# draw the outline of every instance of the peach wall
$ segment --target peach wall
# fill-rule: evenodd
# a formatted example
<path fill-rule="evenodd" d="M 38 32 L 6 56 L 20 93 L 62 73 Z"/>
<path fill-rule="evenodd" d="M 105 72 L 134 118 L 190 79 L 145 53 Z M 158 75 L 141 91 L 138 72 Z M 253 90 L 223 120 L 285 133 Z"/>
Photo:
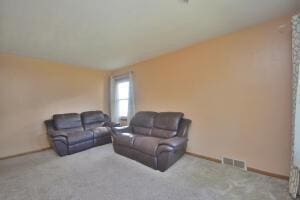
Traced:
<path fill-rule="evenodd" d="M 188 151 L 207 156 L 220 159 L 223 155 L 247 161 L 248 166 L 283 175 L 288 175 L 289 170 L 290 152 L 291 96 L 292 67 L 291 58 L 291 37 L 290 18 L 282 18 L 218 38 L 203 42 L 191 47 L 122 69 L 114 71 L 113 74 L 118 74 L 133 69 L 135 80 L 137 110 L 170 111 L 183 111 L 188 118 L 193 120 L 189 139 Z"/>
<path fill-rule="evenodd" d="M 81 68 L 34 59 L 0 54 L 0 145 L 0 157 L 4 157 L 21 153 L 37 150 L 43 148 L 49 147 L 43 122 L 46 119 L 50 118 L 54 113 L 79 112 L 89 110 L 99 109 L 107 111 L 107 83 L 107 75 L 104 71 Z"/>

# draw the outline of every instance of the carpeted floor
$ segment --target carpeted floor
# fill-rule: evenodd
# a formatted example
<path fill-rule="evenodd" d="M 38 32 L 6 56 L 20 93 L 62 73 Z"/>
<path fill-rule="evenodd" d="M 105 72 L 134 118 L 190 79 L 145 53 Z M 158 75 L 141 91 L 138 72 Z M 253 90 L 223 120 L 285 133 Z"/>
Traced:
<path fill-rule="evenodd" d="M 243 171 L 201 159 L 186 155 L 168 170 L 163 173 L 151 169 L 143 165 L 114 153 L 111 145 L 107 145 L 98 147 L 79 153 L 64 157 L 59 157 L 51 150 L 0 161 L 0 200 L 45 200 L 49 199 L 54 200 L 89 200 L 93 199 L 102 200 L 202 200 L 285 200 L 290 199 L 287 190 L 287 181 L 281 180 Z"/>

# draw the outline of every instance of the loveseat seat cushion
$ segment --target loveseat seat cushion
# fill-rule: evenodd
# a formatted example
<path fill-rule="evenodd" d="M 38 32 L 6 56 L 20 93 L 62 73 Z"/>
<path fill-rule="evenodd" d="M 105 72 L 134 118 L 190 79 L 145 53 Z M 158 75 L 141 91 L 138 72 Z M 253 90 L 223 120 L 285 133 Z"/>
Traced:
<path fill-rule="evenodd" d="M 106 137 L 111 136 L 111 128 L 109 127 L 95 127 L 97 128 L 89 129 L 89 130 L 93 132 L 94 136 L 94 138 Z"/>
<path fill-rule="evenodd" d="M 141 136 L 136 136 L 133 143 L 133 148 L 141 152 L 152 156 L 156 156 L 156 150 L 159 144 L 162 139 L 160 138 L 155 137 Z"/>
<path fill-rule="evenodd" d="M 62 129 L 59 130 L 65 131 L 63 132 L 70 134 L 68 133 L 72 133 L 78 131 L 84 131 L 83 127 L 78 127 L 76 128 Z"/>
<path fill-rule="evenodd" d="M 85 128 L 86 129 L 90 129 L 98 127 L 104 125 L 106 120 L 104 113 L 101 111 L 89 111 L 81 113 L 81 117 L 83 124 Z"/>
<path fill-rule="evenodd" d="M 176 136 L 178 128 L 180 121 L 183 117 L 183 113 L 175 112 L 161 112 L 156 115 L 154 119 L 154 125 L 152 130 L 151 133 L 152 136 L 163 138 L 170 138 Z"/>
<path fill-rule="evenodd" d="M 131 127 L 132 125 L 132 130 L 134 134 L 145 135 L 147 135 L 146 136 L 151 134 L 151 132 L 154 122 L 154 118 L 157 113 L 156 112 L 145 111 L 136 113 L 130 123 Z"/>
<path fill-rule="evenodd" d="M 81 119 L 79 114 L 75 113 L 69 113 L 65 114 L 59 114 L 53 115 L 53 120 L 55 128 L 59 130 L 60 129 L 64 129 L 81 128 L 82 126 L 82 124 Z"/>
<path fill-rule="evenodd" d="M 130 133 L 119 133 L 121 134 L 114 135 L 113 140 L 115 144 L 121 145 L 129 147 L 131 147 L 133 143 L 135 136 L 134 134 Z"/>
<path fill-rule="evenodd" d="M 68 136 L 68 141 L 69 145 L 72 145 L 83 142 L 90 140 L 93 140 L 93 132 L 91 131 L 74 131 L 76 132 L 69 133 Z"/>

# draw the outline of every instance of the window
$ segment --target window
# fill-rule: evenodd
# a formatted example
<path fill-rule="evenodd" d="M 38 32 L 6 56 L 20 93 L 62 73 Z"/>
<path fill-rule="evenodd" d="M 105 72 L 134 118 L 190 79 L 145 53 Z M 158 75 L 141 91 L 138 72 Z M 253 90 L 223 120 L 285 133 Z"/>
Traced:
<path fill-rule="evenodd" d="M 132 118 L 135 113 L 135 106 L 133 77 L 132 72 L 129 72 L 124 74 L 116 76 L 112 76 L 110 82 L 110 105 L 111 117 L 112 121 L 120 123 L 125 126 L 130 119 Z"/>
<path fill-rule="evenodd" d="M 122 80 L 124 81 L 117 82 L 116 95 L 117 107 L 117 111 L 119 119 L 122 118 L 127 118 L 128 114 L 129 95 L 129 81 L 127 80 Z"/>

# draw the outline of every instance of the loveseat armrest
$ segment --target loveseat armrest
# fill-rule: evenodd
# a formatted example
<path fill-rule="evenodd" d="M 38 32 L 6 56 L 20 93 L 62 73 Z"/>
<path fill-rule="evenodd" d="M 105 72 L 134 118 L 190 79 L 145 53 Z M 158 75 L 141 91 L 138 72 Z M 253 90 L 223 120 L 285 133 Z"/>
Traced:
<path fill-rule="evenodd" d="M 184 137 L 174 137 L 172 138 L 166 139 L 159 142 L 158 147 L 156 153 L 158 155 L 162 153 L 162 152 L 166 152 L 175 151 L 181 149 L 185 149 L 187 144 L 188 139 Z"/>
<path fill-rule="evenodd" d="M 65 131 L 55 130 L 48 130 L 48 133 L 52 138 L 57 137 L 63 137 L 68 138 L 68 133 L 64 132 Z"/>
<path fill-rule="evenodd" d="M 105 121 L 104 126 L 111 127 L 111 128 L 114 127 L 120 127 L 120 123 L 110 122 L 106 122 Z"/>
<path fill-rule="evenodd" d="M 187 140 L 187 138 L 183 137 L 174 137 L 172 138 L 166 139 L 159 142 L 159 145 L 167 145 L 171 147 L 176 148 L 181 147 L 181 146 L 186 144 Z"/>
<path fill-rule="evenodd" d="M 67 138 L 68 136 L 69 135 L 65 132 L 60 130 L 56 130 L 54 127 L 53 122 L 53 120 L 47 120 L 43 123 L 45 123 L 47 129 L 47 133 L 51 138 L 56 137 L 63 137 Z"/>
<path fill-rule="evenodd" d="M 47 133 L 48 135 L 51 139 L 52 143 L 56 143 L 63 144 L 67 145 L 68 143 L 68 134 L 66 132 L 58 130 L 55 130 L 53 123 L 53 120 L 46 120 L 45 123 L 47 129 Z M 66 155 L 63 153 L 59 152 L 60 151 L 56 149 L 56 151 L 60 153 L 57 154 L 62 155 Z M 53 145 L 56 146 L 55 149 L 57 146 L 57 145 Z M 60 147 L 62 146 L 60 145 L 59 145 Z"/>
<path fill-rule="evenodd" d="M 188 132 L 191 124 L 193 122 L 189 119 L 183 118 L 180 123 L 179 126 L 177 135 L 180 137 L 186 137 L 188 136 Z"/>
<path fill-rule="evenodd" d="M 123 126 L 121 127 L 112 127 L 112 130 L 113 134 L 129 133 L 133 132 L 132 131 L 131 127 L 129 126 Z"/>

